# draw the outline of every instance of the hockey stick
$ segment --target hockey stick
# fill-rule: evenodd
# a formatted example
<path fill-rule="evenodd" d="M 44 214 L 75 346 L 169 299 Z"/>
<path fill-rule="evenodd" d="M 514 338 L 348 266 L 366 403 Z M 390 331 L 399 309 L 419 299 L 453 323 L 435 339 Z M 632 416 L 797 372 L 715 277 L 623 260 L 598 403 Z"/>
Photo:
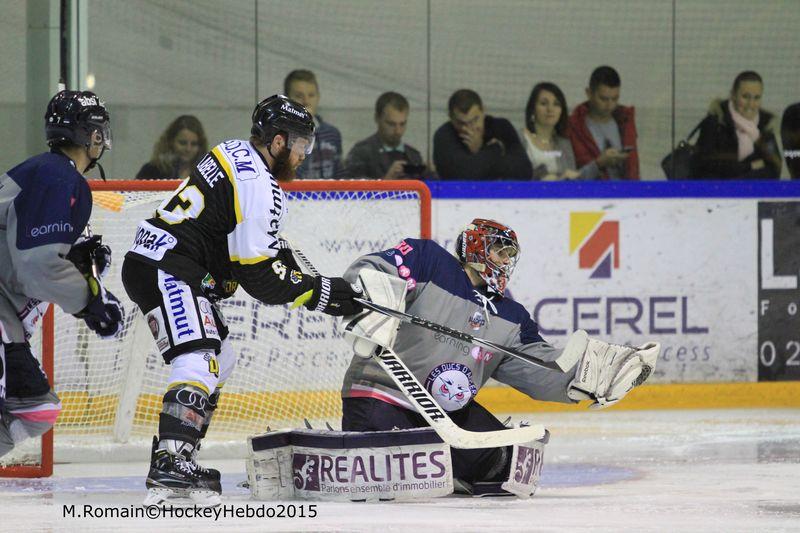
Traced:
<path fill-rule="evenodd" d="M 447 444 L 456 448 L 469 449 L 508 446 L 540 439 L 544 436 L 546 431 L 543 426 L 532 426 L 484 432 L 474 432 L 463 429 L 456 425 L 411 372 L 402 360 L 390 348 L 383 348 L 382 353 L 371 356 L 392 379 L 403 394 L 411 403 L 417 411 Z M 308 270 L 314 275 L 322 275 L 301 250 L 290 248 Z"/>
<path fill-rule="evenodd" d="M 466 430 L 456 425 L 411 372 L 402 360 L 390 348 L 384 348 L 382 353 L 373 356 L 373 358 L 392 379 L 405 396 L 414 406 L 417 411 L 447 444 L 456 448 L 470 449 L 509 446 L 540 439 L 545 435 L 546 429 L 541 425 L 483 432 L 475 432 Z"/>
<path fill-rule="evenodd" d="M 546 361 L 529 354 L 477 337 L 468 334 L 428 320 L 420 317 L 382 306 L 365 299 L 355 298 L 359 303 L 377 312 L 453 338 L 497 352 L 501 352 L 531 364 L 552 370 L 563 372 L 571 370 L 574 360 L 567 361 L 560 357 L 554 361 Z M 313 274 L 319 274 L 302 251 L 293 248 L 292 251 Z"/>
<path fill-rule="evenodd" d="M 366 307 L 383 314 L 453 338 L 497 352 L 501 352 L 534 365 L 553 370 L 564 372 L 570 370 L 571 366 L 561 358 L 551 361 L 546 361 L 532 355 L 477 337 L 468 334 L 405 312 L 385 307 L 365 299 L 358 298 L 354 299 Z"/>

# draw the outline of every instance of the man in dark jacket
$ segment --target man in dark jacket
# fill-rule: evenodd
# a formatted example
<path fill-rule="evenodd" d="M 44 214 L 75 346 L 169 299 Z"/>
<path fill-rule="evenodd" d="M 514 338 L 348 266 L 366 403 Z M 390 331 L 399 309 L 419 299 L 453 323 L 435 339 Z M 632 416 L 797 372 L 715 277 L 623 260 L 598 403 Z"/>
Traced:
<path fill-rule="evenodd" d="M 468 89 L 460 89 L 451 96 L 448 103 L 450 121 L 442 125 L 434 134 L 434 162 L 440 178 L 453 180 L 488 179 L 532 179 L 532 166 L 514 128 L 508 120 L 485 115 L 481 99 L 476 92 Z"/>
<path fill-rule="evenodd" d="M 354 178 L 387 179 L 420 178 L 426 173 L 426 166 L 419 151 L 402 140 L 406 130 L 410 108 L 408 101 L 403 95 L 395 92 L 384 92 L 376 101 L 374 118 L 377 125 L 377 131 L 371 136 L 356 143 L 347 156 L 345 165 L 347 175 Z"/>
<path fill-rule="evenodd" d="M 781 134 L 784 151 L 784 155 L 789 173 L 790 179 L 800 179 L 800 101 L 787 107 L 784 112 L 781 123 Z"/>

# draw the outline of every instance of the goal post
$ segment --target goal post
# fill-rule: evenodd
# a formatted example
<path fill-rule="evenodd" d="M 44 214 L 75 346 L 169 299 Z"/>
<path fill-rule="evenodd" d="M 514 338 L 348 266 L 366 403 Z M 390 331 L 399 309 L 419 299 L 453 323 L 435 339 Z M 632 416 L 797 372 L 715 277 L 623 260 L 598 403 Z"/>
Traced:
<path fill-rule="evenodd" d="M 104 182 L 90 179 L 93 194 L 92 231 L 113 249 L 113 262 L 104 283 L 123 303 L 125 317 L 121 333 L 112 340 L 101 340 L 81 322 L 51 305 L 40 331 L 31 340 L 32 351 L 38 356 L 62 402 L 62 411 L 53 431 L 0 459 L 0 477 L 38 477 L 51 475 L 53 461 L 85 461 L 100 457 L 129 458 L 116 452 L 128 445 L 148 451 L 147 441 L 156 433 L 162 397 L 169 371 L 158 353 L 151 332 L 137 307 L 127 298 L 120 277 L 121 264 L 140 220 L 152 217 L 156 207 L 176 189 L 180 181 L 117 180 Z M 287 306 L 265 306 L 239 289 L 234 297 L 220 303 L 239 364 L 225 386 L 203 449 L 238 442 L 243 450 L 244 437 L 271 427 L 302 427 L 305 420 L 323 428 L 326 422 L 337 428 L 341 420 L 341 380 L 352 355 L 337 328 L 334 317 Z M 299 180 L 283 185 L 289 205 L 284 226 L 286 237 L 306 254 L 324 275 L 340 276 L 353 260 L 361 255 L 393 247 L 406 237 L 431 238 L 431 196 L 427 187 L 422 181 L 324 180 Z"/>

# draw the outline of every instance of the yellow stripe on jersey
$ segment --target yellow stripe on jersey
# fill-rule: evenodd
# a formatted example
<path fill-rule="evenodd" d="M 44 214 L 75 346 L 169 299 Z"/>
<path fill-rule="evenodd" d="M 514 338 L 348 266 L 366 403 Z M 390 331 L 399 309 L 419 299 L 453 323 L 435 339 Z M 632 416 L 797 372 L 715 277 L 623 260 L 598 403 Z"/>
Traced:
<path fill-rule="evenodd" d="M 243 265 L 256 264 L 273 258 L 260 256 L 251 258 L 242 258 L 233 255 L 229 257 L 232 262 L 237 262 Z"/>
<path fill-rule="evenodd" d="M 217 146 L 211 150 L 225 172 L 232 186 L 234 198 L 234 206 L 236 221 L 237 224 L 241 223 L 243 219 L 239 199 L 238 190 L 234 173 L 227 159 L 222 152 L 219 146 Z"/>
<path fill-rule="evenodd" d="M 184 386 L 192 386 L 201 390 L 208 395 L 212 394 L 208 389 L 203 383 L 196 381 L 178 381 L 176 382 L 172 382 L 167 385 L 167 391 L 177 387 Z"/>

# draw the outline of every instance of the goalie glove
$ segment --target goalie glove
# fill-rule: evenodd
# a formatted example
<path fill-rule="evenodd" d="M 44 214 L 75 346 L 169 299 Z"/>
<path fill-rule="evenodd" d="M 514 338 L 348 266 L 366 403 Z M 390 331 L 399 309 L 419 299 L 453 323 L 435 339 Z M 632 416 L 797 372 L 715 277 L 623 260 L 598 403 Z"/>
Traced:
<path fill-rule="evenodd" d="M 89 276 L 87 280 L 91 295 L 89 302 L 83 310 L 73 316 L 83 319 L 88 327 L 102 338 L 110 338 L 117 334 L 120 330 L 123 318 L 123 309 L 119 300 L 109 291 L 105 290 L 96 278 Z"/>
<path fill-rule="evenodd" d="M 389 317 L 374 311 L 368 310 L 355 316 L 344 317 L 342 322 L 345 340 L 350 343 L 355 353 L 360 357 L 369 358 L 383 347 L 392 349 L 400 323 L 399 319 Z M 404 280 L 395 276 L 366 267 L 359 270 L 359 282 L 365 293 L 365 297 L 378 304 L 401 311 L 405 311 L 405 299 L 407 284 Z"/>
<path fill-rule="evenodd" d="M 100 280 L 104 279 L 111 265 L 111 250 L 109 246 L 102 244 L 102 235 L 92 235 L 90 238 L 85 235 L 81 235 L 72 246 L 66 256 L 84 276 L 96 276 Z M 97 269 L 96 273 L 92 270 L 93 262 Z"/>
<path fill-rule="evenodd" d="M 639 347 L 612 344 L 589 338 L 584 351 L 575 371 L 575 375 L 568 388 L 567 394 L 569 398 L 577 401 L 584 400 L 593 400 L 590 409 L 597 409 L 607 407 L 616 403 L 635 387 L 645 382 L 654 370 L 660 350 L 660 343 L 651 342 Z M 585 337 L 585 332 L 579 331 L 574 334 L 582 333 Z"/>

